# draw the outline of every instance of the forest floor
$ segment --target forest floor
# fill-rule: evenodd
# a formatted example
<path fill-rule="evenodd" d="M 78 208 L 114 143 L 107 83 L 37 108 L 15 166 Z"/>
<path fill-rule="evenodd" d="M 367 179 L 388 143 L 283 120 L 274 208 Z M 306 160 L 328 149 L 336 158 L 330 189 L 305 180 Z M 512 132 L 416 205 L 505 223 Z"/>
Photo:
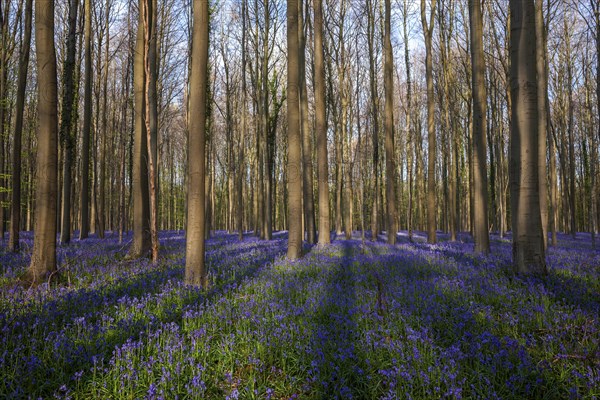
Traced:
<path fill-rule="evenodd" d="M 240 243 L 236 236 L 218 232 L 206 242 L 210 289 L 203 290 L 183 285 L 185 241 L 184 232 L 161 232 L 161 261 L 154 266 L 147 260 L 126 260 L 127 242 L 119 245 L 115 235 L 102 240 L 93 238 L 58 247 L 60 274 L 53 282 L 31 289 L 16 285 L 29 263 L 30 249 L 16 255 L 5 252 L 5 245 L 0 247 L 0 398 L 134 399 L 138 398 L 195 399 L 298 399 L 571 398 L 600 398 L 600 251 L 591 249 L 589 235 L 559 235 L 559 246 L 548 250 L 549 275 L 544 278 L 520 278 L 511 274 L 511 240 L 492 236 L 492 253 L 487 257 L 473 255 L 473 242 L 464 234 L 459 242 L 424 243 L 424 234 L 417 235 L 418 242 L 409 243 L 404 232 L 395 246 L 370 241 L 334 239 L 330 247 L 305 247 L 305 256 L 295 263 L 285 260 L 286 234 L 276 233 L 273 241 L 261 241 L 248 234 Z M 23 233 L 25 246 L 32 246 L 31 234 Z"/>

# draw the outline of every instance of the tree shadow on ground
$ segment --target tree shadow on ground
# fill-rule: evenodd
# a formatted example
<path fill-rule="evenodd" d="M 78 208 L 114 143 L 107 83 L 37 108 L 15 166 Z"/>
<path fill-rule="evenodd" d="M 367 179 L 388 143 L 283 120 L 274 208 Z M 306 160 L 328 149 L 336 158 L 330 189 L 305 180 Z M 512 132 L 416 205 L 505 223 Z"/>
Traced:
<path fill-rule="evenodd" d="M 11 351 L 11 356 L 4 358 L 4 367 L 13 370 L 12 379 L 5 379 L 0 386 L 0 394 L 18 398 L 33 394 L 26 391 L 34 390 L 37 395 L 51 396 L 65 381 L 69 381 L 76 372 L 83 371 L 79 379 L 88 380 L 94 366 L 102 360 L 106 363 L 115 349 L 129 340 L 137 340 L 142 332 L 147 332 L 164 323 L 181 323 L 185 307 L 198 302 L 209 301 L 220 294 L 225 285 L 231 286 L 252 277 L 266 265 L 282 253 L 282 249 L 273 243 L 261 241 L 232 255 L 224 261 L 220 253 L 214 256 L 208 256 L 207 263 L 235 265 L 244 269 L 239 270 L 220 286 L 211 288 L 208 292 L 190 287 L 183 291 L 184 297 L 162 303 L 161 292 L 169 280 L 182 280 L 184 269 L 179 260 L 167 266 L 134 275 L 111 284 L 91 289 L 84 288 L 62 294 L 58 298 L 43 300 L 32 310 L 20 310 L 19 315 L 0 314 L 0 329 L 8 334 L 2 340 L 4 347 L 12 346 L 16 349 L 22 345 L 11 341 L 34 339 L 35 343 L 27 355 Z M 120 305 L 123 298 L 139 298 L 140 303 L 153 296 L 158 303 L 150 319 L 138 319 L 128 316 L 110 317 L 109 329 L 100 328 L 106 315 L 98 310 L 115 311 Z M 65 327 L 72 327 L 85 322 L 86 330 L 75 333 L 65 331 Z"/>

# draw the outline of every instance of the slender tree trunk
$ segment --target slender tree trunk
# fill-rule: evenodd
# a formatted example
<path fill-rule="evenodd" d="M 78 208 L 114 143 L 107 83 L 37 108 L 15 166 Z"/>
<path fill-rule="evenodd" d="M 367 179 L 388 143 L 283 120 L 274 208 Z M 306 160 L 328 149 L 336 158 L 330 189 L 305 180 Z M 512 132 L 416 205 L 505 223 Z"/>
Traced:
<path fill-rule="evenodd" d="M 244 176 L 245 170 L 244 161 L 245 139 L 247 135 L 247 96 L 246 73 L 246 24 L 247 4 L 247 0 L 242 0 L 242 86 L 242 101 L 241 130 L 240 134 L 239 147 L 237 185 L 237 225 L 239 241 L 243 239 L 243 217 L 244 213 L 243 190 Z"/>
<path fill-rule="evenodd" d="M 317 143 L 318 173 L 318 190 L 319 214 L 318 243 L 323 246 L 330 244 L 329 198 L 327 136 L 326 108 L 325 99 L 325 73 L 323 39 L 323 21 L 322 0 L 313 0 L 314 10 L 314 54 L 315 115 Z"/>
<path fill-rule="evenodd" d="M 539 195 L 539 146 L 537 81 L 536 70 L 536 41 L 531 39 L 536 35 L 534 0 L 510 0 L 511 22 L 511 93 L 512 100 L 511 135 L 511 205 L 513 240 L 513 263 L 515 271 L 520 274 L 546 274 L 545 250 L 543 242 Z"/>
<path fill-rule="evenodd" d="M 25 93 L 27 84 L 32 24 L 32 18 L 33 0 L 26 0 L 25 10 L 24 33 L 19 61 L 19 71 L 17 87 L 17 93 L 15 123 L 15 127 L 13 139 L 12 168 L 11 219 L 10 239 L 8 245 L 10 251 L 15 252 L 20 250 L 19 238 L 21 222 L 21 158 L 22 142 L 23 120 L 25 100 Z"/>
<path fill-rule="evenodd" d="M 302 257 L 302 193 L 301 186 L 302 172 L 300 122 L 299 109 L 299 54 L 298 31 L 298 0 L 287 0 L 287 42 L 288 58 L 287 97 L 288 107 L 287 111 L 288 117 L 288 194 L 289 232 L 287 257 L 292 260 Z"/>
<path fill-rule="evenodd" d="M 308 96 L 306 78 L 305 56 L 306 42 L 306 38 L 304 30 L 303 1 L 299 0 L 299 10 L 298 14 L 299 18 L 298 24 L 299 44 L 300 48 L 299 57 L 300 79 L 300 91 L 301 125 L 303 141 L 303 200 L 305 225 L 308 243 L 312 244 L 316 243 L 316 232 L 314 208 L 313 181 L 312 146 L 312 140 L 309 123 Z M 307 18 L 309 17 L 307 12 Z"/>
<path fill-rule="evenodd" d="M 547 136 L 548 124 L 547 100 L 548 98 L 548 79 L 546 67 L 546 31 L 543 13 L 543 0 L 536 0 L 535 4 L 536 42 L 536 65 L 538 89 L 538 110 L 539 148 L 538 152 L 539 160 L 540 207 L 542 225 L 544 248 L 547 248 L 548 232 L 548 193 L 547 170 L 547 163 L 546 159 L 548 134 Z"/>
<path fill-rule="evenodd" d="M 371 113 L 373 130 L 372 134 L 373 158 L 373 177 L 374 181 L 373 200 L 373 205 L 371 223 L 372 240 L 376 241 L 378 236 L 379 230 L 378 216 L 379 208 L 380 186 L 379 169 L 379 148 L 378 137 L 379 133 L 378 102 L 378 98 L 376 80 L 375 62 L 373 45 L 375 38 L 375 28 L 374 13 L 372 4 L 372 0 L 367 0 L 366 4 L 368 21 L 367 37 L 369 56 L 369 73 L 371 97 L 371 104 L 372 108 Z"/>
<path fill-rule="evenodd" d="M 480 0 L 470 0 L 469 5 L 471 41 L 473 111 L 473 152 L 474 214 L 473 229 L 476 253 L 488 254 L 490 250 L 488 223 L 488 205 L 486 156 L 487 98 L 485 83 L 485 62 L 483 48 L 483 20 Z"/>
<path fill-rule="evenodd" d="M 390 19 L 391 11 L 390 0 L 385 0 L 385 27 L 384 42 L 385 64 L 384 68 L 385 96 L 385 139 L 386 161 L 386 188 L 387 210 L 387 228 L 388 244 L 395 244 L 397 231 L 396 218 L 395 177 L 395 169 L 394 162 L 395 158 L 394 143 L 393 100 L 393 57 L 390 35 Z"/>
<path fill-rule="evenodd" d="M 37 285 L 45 280 L 56 268 L 57 201 L 58 193 L 57 189 L 58 169 L 58 103 L 56 57 L 54 41 L 54 0 L 38 0 L 35 4 L 35 20 L 36 54 L 38 77 L 38 132 L 36 188 L 34 243 L 27 280 Z"/>
<path fill-rule="evenodd" d="M 134 117 L 135 121 L 134 136 L 132 189 L 133 205 L 133 240 L 130 250 L 130 257 L 137 258 L 145 255 L 151 248 L 150 236 L 150 215 L 148 169 L 148 145 L 145 119 L 146 109 L 146 101 L 145 50 L 144 37 L 145 39 L 143 13 L 139 12 L 139 16 L 134 59 Z"/>
<path fill-rule="evenodd" d="M 207 274 L 204 261 L 205 257 L 205 245 L 204 241 L 205 233 L 205 151 L 207 79 L 209 36 L 209 14 L 208 1 L 202 0 L 194 0 L 191 62 L 190 75 L 190 117 L 188 121 L 189 130 L 188 145 L 188 197 L 185 280 L 187 284 L 208 287 Z"/>
<path fill-rule="evenodd" d="M 413 236 L 413 176 L 414 172 L 413 163 L 413 153 L 414 141 L 412 125 L 412 89 L 411 68 L 409 46 L 409 39 L 407 27 L 407 22 L 409 10 L 407 0 L 404 0 L 403 7 L 403 34 L 405 53 L 406 78 L 407 92 L 406 123 L 408 147 L 407 145 L 408 192 L 407 222 L 408 238 L 412 242 Z"/>
<path fill-rule="evenodd" d="M 433 80 L 432 51 L 432 36 L 434 25 L 434 19 L 436 4 L 436 0 L 431 0 L 429 22 L 427 22 L 426 11 L 426 0 L 421 0 L 421 19 L 425 37 L 426 57 L 426 74 L 427 96 L 427 120 L 428 142 L 428 165 L 427 188 L 427 223 L 428 243 L 433 244 L 437 243 L 436 232 L 436 198 L 435 194 L 436 186 L 435 178 L 436 144 L 436 135 L 434 122 L 435 112 Z"/>
<path fill-rule="evenodd" d="M 82 153 L 81 157 L 82 161 L 80 203 L 80 233 L 79 240 L 87 239 L 90 229 L 89 204 L 89 196 L 90 190 L 89 185 L 90 143 L 92 110 L 92 46 L 91 39 L 92 35 L 91 26 L 92 13 L 91 8 L 91 0 L 84 0 L 85 4 L 84 40 L 85 44 L 84 63 L 85 76 L 84 89 L 84 109 L 82 139 Z"/>
<path fill-rule="evenodd" d="M 75 84 L 74 80 L 75 68 L 76 46 L 76 35 L 78 4 L 78 0 L 69 0 L 69 22 L 67 42 L 67 53 L 63 68 L 63 93 L 61 117 L 60 136 L 63 146 L 63 185 L 62 200 L 61 243 L 69 243 L 71 238 L 71 191 L 72 169 L 72 161 L 75 149 L 75 137 L 73 133 L 75 123 L 73 110 L 75 95 Z"/>

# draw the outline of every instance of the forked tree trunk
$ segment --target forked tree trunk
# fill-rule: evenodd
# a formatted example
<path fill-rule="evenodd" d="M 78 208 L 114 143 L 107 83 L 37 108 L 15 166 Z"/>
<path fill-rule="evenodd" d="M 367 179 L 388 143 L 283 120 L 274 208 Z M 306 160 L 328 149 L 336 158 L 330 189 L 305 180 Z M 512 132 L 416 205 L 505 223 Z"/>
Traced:
<path fill-rule="evenodd" d="M 540 212 L 539 189 L 539 146 L 537 81 L 536 70 L 535 13 L 533 0 L 510 0 L 511 22 L 511 92 L 512 103 L 511 118 L 511 144 L 510 155 L 512 228 L 513 234 L 513 267 L 518 274 L 547 274 Z"/>
<path fill-rule="evenodd" d="M 288 196 L 289 230 L 287 257 L 291 260 L 299 259 L 302 254 L 302 191 L 301 186 L 302 172 L 300 123 L 299 112 L 299 54 L 298 31 L 298 0 L 288 0 L 286 13 L 287 19 L 287 39 L 288 61 L 287 94 L 288 110 L 287 108 L 288 122 Z"/>
<path fill-rule="evenodd" d="M 32 24 L 32 18 L 33 0 L 27 0 L 25 7 L 25 27 L 19 62 L 19 72 L 17 88 L 16 113 L 15 118 L 15 127 L 13 139 L 12 168 L 13 173 L 12 178 L 11 209 L 11 221 L 10 234 L 8 246 L 10 251 L 15 252 L 20 250 L 19 240 L 21 213 L 21 161 L 22 139 L 23 121 L 25 98 L 29 60 Z"/>
<path fill-rule="evenodd" d="M 58 192 L 57 188 L 58 168 L 58 103 L 56 57 L 54 41 L 54 0 L 43 1 L 39 0 L 35 4 L 35 20 L 36 54 L 38 77 L 38 130 L 36 187 L 34 243 L 27 280 L 36 285 L 44 281 L 56 268 L 57 200 Z"/>
<path fill-rule="evenodd" d="M 188 194 L 185 280 L 187 284 L 199 286 L 206 288 L 208 284 L 205 263 L 205 231 L 205 148 L 207 80 L 209 35 L 209 16 L 208 1 L 202 0 L 194 0 L 193 7 L 192 47 L 190 73 L 190 95 L 189 104 L 190 110 L 188 122 L 189 131 L 188 144 Z"/>
<path fill-rule="evenodd" d="M 318 239 L 319 245 L 326 245 L 330 243 L 329 197 L 328 170 L 327 135 L 325 94 L 325 74 L 323 40 L 323 23 L 322 0 L 313 0 L 314 10 L 314 57 L 315 69 L 314 74 L 315 83 L 315 119 L 317 142 L 318 174 L 318 188 L 319 216 Z"/>
<path fill-rule="evenodd" d="M 481 5 L 480 0 L 470 0 L 469 5 L 471 40 L 472 87 L 473 99 L 473 145 L 473 179 L 474 189 L 473 203 L 474 211 L 473 231 L 475 242 L 475 253 L 488 254 L 490 249 L 488 226 L 488 207 L 486 155 L 487 97 L 485 83 L 485 62 L 483 48 L 483 26 Z"/>

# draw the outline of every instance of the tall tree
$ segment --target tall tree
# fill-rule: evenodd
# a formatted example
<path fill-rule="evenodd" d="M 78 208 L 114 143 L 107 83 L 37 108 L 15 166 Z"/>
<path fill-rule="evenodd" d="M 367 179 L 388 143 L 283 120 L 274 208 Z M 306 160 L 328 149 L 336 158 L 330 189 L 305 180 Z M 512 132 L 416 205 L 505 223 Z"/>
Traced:
<path fill-rule="evenodd" d="M 326 245 L 330 243 L 329 199 L 328 168 L 327 137 L 326 109 L 325 96 L 325 73 L 323 39 L 323 17 L 322 0 L 313 0 L 314 12 L 314 77 L 315 83 L 315 119 L 317 142 L 318 180 L 318 194 L 319 216 L 318 239 L 319 245 Z"/>
<path fill-rule="evenodd" d="M 314 208 L 313 185 L 312 143 L 311 131 L 309 125 L 308 95 L 306 79 L 305 53 L 306 45 L 305 24 L 304 19 L 303 0 L 298 0 L 299 9 L 298 14 L 299 18 L 298 25 L 299 44 L 300 48 L 299 55 L 300 81 L 299 89 L 301 121 L 303 160 L 303 193 L 304 217 L 307 243 L 314 244 L 316 241 L 316 232 Z M 307 12 L 306 18 L 310 17 Z"/>
<path fill-rule="evenodd" d="M 436 148 L 435 115 L 435 106 L 433 76 L 432 53 L 432 37 L 435 20 L 434 18 L 437 0 L 431 0 L 430 5 L 430 14 L 428 23 L 426 12 L 427 9 L 426 0 L 421 0 L 421 6 L 420 10 L 425 42 L 426 54 L 426 60 L 425 64 L 426 68 L 427 104 L 427 121 L 428 143 L 428 162 L 427 185 L 427 231 L 428 243 L 434 244 L 437 240 L 436 235 L 436 198 L 435 194 L 436 186 L 435 174 Z"/>
<path fill-rule="evenodd" d="M 539 162 L 540 207 L 544 248 L 547 248 L 548 230 L 548 187 L 546 154 L 548 137 L 547 133 L 548 125 L 548 93 L 547 54 L 547 47 L 546 30 L 543 12 L 543 0 L 535 0 L 536 45 L 536 65 L 538 89 L 538 110 L 539 148 L 538 152 Z"/>
<path fill-rule="evenodd" d="M 371 222 L 372 240 L 376 242 L 379 231 L 379 223 L 378 223 L 380 188 L 379 165 L 379 117 L 378 112 L 379 97 L 377 92 L 376 73 L 376 63 L 374 51 L 375 31 L 375 27 L 374 12 L 372 4 L 372 0 L 366 0 L 367 16 L 367 37 L 369 57 L 369 75 L 371 98 L 371 114 L 373 131 L 372 134 L 373 160 L 373 180 L 374 187 L 373 194 L 373 202 Z"/>
<path fill-rule="evenodd" d="M 79 5 L 77 0 L 69 0 L 69 7 L 68 29 L 67 44 L 67 53 L 63 68 L 63 88 L 62 99 L 61 122 L 59 134 L 63 147 L 63 186 L 62 196 L 61 243 L 69 243 L 71 239 L 71 196 L 72 164 L 74 156 L 75 146 L 75 136 L 73 132 L 75 125 L 75 116 L 73 111 L 75 95 L 75 84 L 74 80 L 75 76 L 76 40 L 77 16 Z"/>
<path fill-rule="evenodd" d="M 151 247 L 150 228 L 150 214 L 148 168 L 148 142 L 145 119 L 146 115 L 146 82 L 144 17 L 141 11 L 139 16 L 134 59 L 134 138 L 132 184 L 133 210 L 133 241 L 129 253 L 130 257 L 136 258 L 146 254 Z"/>
<path fill-rule="evenodd" d="M 488 254 L 490 249 L 488 225 L 488 206 L 486 152 L 486 136 L 487 96 L 485 84 L 485 62 L 483 48 L 483 22 L 481 4 L 480 0 L 469 0 L 469 7 L 471 42 L 471 55 L 473 106 L 473 132 L 472 139 L 473 156 L 474 212 L 473 231 L 475 242 L 475 253 Z"/>
<path fill-rule="evenodd" d="M 413 238 L 413 177 L 414 171 L 412 158 L 414 145 L 413 141 L 412 112 L 413 105 L 412 98 L 412 90 L 411 69 L 409 43 L 408 28 L 407 29 L 408 21 L 409 7 L 407 0 L 403 0 L 403 36 L 405 52 L 404 51 L 406 74 L 406 118 L 407 140 L 407 158 L 408 186 L 407 223 L 408 237 L 411 242 Z"/>
<path fill-rule="evenodd" d="M 241 127 L 239 143 L 237 185 L 237 226 L 239 240 L 243 240 L 243 221 L 244 213 L 243 190 L 244 174 L 245 170 L 244 165 L 244 158 L 245 140 L 247 133 L 247 93 L 246 72 L 247 64 L 246 53 L 247 45 L 246 41 L 247 5 L 247 0 L 242 0 L 242 5 L 241 9 L 242 15 L 242 60 L 241 64 L 242 72 L 242 104 Z"/>
<path fill-rule="evenodd" d="M 191 53 L 190 80 L 190 90 L 188 124 L 189 135 L 188 140 L 188 176 L 187 180 L 188 190 L 188 195 L 185 280 L 187 284 L 208 287 L 207 272 L 205 264 L 205 151 L 208 63 L 209 31 L 209 9 L 207 0 L 194 0 L 193 7 L 192 46 Z"/>
<path fill-rule="evenodd" d="M 540 210 L 539 159 L 538 155 L 539 149 L 538 108 L 536 62 L 536 34 L 534 0 L 510 0 L 511 19 L 510 24 L 511 31 L 510 46 L 511 96 L 512 100 L 511 121 L 510 169 L 511 179 L 511 205 L 513 240 L 513 266 L 516 272 L 522 274 L 546 274 L 545 250 L 542 235 L 542 227 Z"/>
<path fill-rule="evenodd" d="M 289 231 L 287 257 L 292 260 L 300 258 L 302 254 L 302 191 L 301 187 L 302 171 L 301 146 L 302 142 L 301 138 L 299 108 L 299 56 L 298 23 L 298 0 L 287 0 L 287 40 L 288 62 L 287 90 L 288 140 L 288 215 Z"/>
<path fill-rule="evenodd" d="M 81 159 L 82 164 L 81 177 L 80 206 L 80 240 L 87 238 L 90 229 L 89 206 L 89 170 L 90 140 L 92 116 L 92 45 L 91 41 L 92 34 L 91 23 L 92 17 L 91 0 L 85 0 L 85 5 L 84 40 L 85 44 L 84 65 L 85 80 L 84 85 L 84 106 Z"/>
<path fill-rule="evenodd" d="M 384 69 L 385 103 L 385 139 L 386 161 L 386 176 L 387 225 L 388 244 L 395 244 L 397 231 L 396 218 L 395 183 L 395 164 L 394 137 L 393 102 L 393 58 L 391 42 L 390 23 L 391 9 L 390 0 L 385 0 L 385 11 L 384 26 L 385 24 L 384 42 L 385 64 Z"/>
<path fill-rule="evenodd" d="M 38 74 L 38 145 L 36 167 L 36 188 L 34 244 L 27 280 L 37 285 L 47 278 L 56 268 L 57 201 L 58 155 L 58 102 L 56 56 L 54 40 L 54 0 L 37 0 L 35 4 L 35 21 L 36 55 Z"/>
<path fill-rule="evenodd" d="M 157 95 L 157 13 L 157 0 L 141 0 L 141 8 L 144 19 L 144 50 L 145 86 L 145 105 L 146 103 L 145 115 L 147 150 L 147 156 L 149 191 L 149 201 L 151 252 L 152 261 L 157 263 L 158 259 L 159 244 L 158 237 L 158 209 L 157 186 L 158 182 L 157 163 L 158 110 Z"/>
<path fill-rule="evenodd" d="M 19 62 L 15 123 L 13 139 L 12 168 L 11 219 L 10 235 L 8 247 L 10 251 L 18 251 L 20 247 L 19 242 L 19 238 L 21 214 L 21 160 L 22 142 L 23 120 L 29 60 L 32 25 L 33 0 L 26 0 L 25 10 L 24 31 Z"/>

